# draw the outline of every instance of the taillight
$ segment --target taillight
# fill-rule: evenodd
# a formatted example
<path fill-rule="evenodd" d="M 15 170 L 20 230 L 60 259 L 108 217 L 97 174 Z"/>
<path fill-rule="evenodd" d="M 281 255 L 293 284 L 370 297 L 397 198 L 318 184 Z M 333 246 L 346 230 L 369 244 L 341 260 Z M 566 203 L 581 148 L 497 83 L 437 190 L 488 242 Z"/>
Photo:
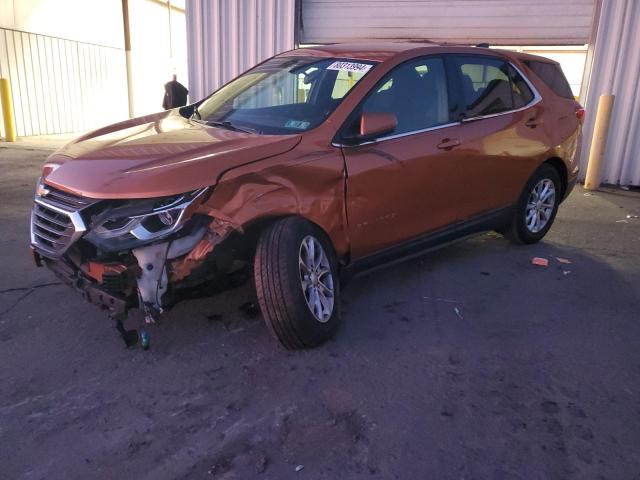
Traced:
<path fill-rule="evenodd" d="M 583 122 L 585 115 L 585 109 L 579 106 L 580 107 L 576 107 L 575 113 L 577 118 L 580 122 Z"/>

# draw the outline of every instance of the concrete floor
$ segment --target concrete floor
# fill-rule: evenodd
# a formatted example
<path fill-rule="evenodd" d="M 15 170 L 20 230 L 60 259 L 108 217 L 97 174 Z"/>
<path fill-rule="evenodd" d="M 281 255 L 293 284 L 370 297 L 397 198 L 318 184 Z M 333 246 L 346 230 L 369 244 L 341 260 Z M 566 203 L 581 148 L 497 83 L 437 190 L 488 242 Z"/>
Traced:
<path fill-rule="evenodd" d="M 30 261 L 28 253 L 28 217 L 35 180 L 47 151 L 24 142 L 16 147 L 0 146 L 0 204 L 2 267 L 0 279 L 0 477 L 10 479 L 143 478 L 300 479 L 638 479 L 640 472 L 640 220 L 625 217 L 640 214 L 640 194 L 614 190 L 587 195 L 578 188 L 562 207 L 552 231 L 541 244 L 516 248 L 494 234 L 486 234 L 411 261 L 382 269 L 354 281 L 343 293 L 344 325 L 336 339 L 313 351 L 285 352 L 270 338 L 259 316 L 239 307 L 253 298 L 250 285 L 210 298 L 187 301 L 173 309 L 154 333 L 151 350 L 126 349 L 105 315 Z M 550 258 L 548 269 L 529 264 L 533 256 Z M 565 257 L 573 263 L 562 265 L 554 257 Z"/>

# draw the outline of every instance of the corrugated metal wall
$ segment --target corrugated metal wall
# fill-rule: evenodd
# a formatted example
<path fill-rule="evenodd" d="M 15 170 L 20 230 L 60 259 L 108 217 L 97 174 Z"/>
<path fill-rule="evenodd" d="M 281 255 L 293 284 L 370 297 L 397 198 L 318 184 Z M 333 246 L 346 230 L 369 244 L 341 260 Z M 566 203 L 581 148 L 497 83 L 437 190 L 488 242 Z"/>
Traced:
<path fill-rule="evenodd" d="M 26 136 L 80 131 L 117 121 L 127 116 L 126 85 L 122 79 L 126 78 L 124 49 L 97 45 L 8 29 L 0 28 L 0 77 L 9 78 L 11 83 L 16 127 L 18 136 Z"/>
<path fill-rule="evenodd" d="M 397 40 L 430 39 L 434 41 L 472 44 L 487 42 L 493 45 L 559 45 L 582 44 L 588 43 L 593 13 L 594 0 L 421 0 L 302 0 L 302 20 L 301 43 L 327 43 L 371 39 L 392 39 Z"/>
<path fill-rule="evenodd" d="M 205 97 L 231 79 L 272 55 L 294 48 L 295 16 L 295 0 L 251 0 L 237 1 L 215 0 L 189 0 L 186 5 L 189 60 L 190 98 L 195 101 Z"/>
<path fill-rule="evenodd" d="M 121 1 L 117 0 L 96 0 L 88 3 L 78 0 L 22 0 L 3 4 L 0 8 L 0 76 L 10 78 L 18 137 L 24 136 L 86 131 L 128 118 L 128 102 Z M 161 110 L 164 85 L 175 72 L 180 81 L 188 86 L 185 12 L 179 0 L 173 0 L 170 5 L 164 0 L 135 0 L 129 2 L 131 29 L 134 114 L 140 116 Z M 3 134 L 0 120 L 0 136 Z"/>
<path fill-rule="evenodd" d="M 602 4 L 589 85 L 585 105 L 587 113 L 584 129 L 584 140 L 582 154 L 582 180 L 585 174 L 598 99 L 601 94 L 611 93 L 616 95 L 605 155 L 602 181 L 609 184 L 640 185 L 640 2 L 636 0 L 604 0 Z"/>

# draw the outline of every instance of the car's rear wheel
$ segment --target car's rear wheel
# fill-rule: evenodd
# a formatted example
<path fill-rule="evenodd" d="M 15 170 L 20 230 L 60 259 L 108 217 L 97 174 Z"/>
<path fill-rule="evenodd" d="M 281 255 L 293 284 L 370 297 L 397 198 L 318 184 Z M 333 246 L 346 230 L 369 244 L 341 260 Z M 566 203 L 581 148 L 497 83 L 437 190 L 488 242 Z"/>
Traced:
<path fill-rule="evenodd" d="M 254 264 L 254 272 L 257 296 L 265 322 L 273 335 L 288 349 L 300 349 L 319 345 L 334 335 L 340 323 L 339 294 L 339 285 L 336 256 L 330 241 L 323 231 L 314 225 L 298 217 L 288 217 L 274 223 L 263 232 L 258 241 Z"/>
<path fill-rule="evenodd" d="M 551 227 L 557 212 L 562 193 L 561 179 L 556 169 L 552 165 L 542 164 L 528 181 L 517 203 L 514 215 L 505 232 L 506 236 L 515 243 L 526 244 L 536 243 L 544 237 Z"/>

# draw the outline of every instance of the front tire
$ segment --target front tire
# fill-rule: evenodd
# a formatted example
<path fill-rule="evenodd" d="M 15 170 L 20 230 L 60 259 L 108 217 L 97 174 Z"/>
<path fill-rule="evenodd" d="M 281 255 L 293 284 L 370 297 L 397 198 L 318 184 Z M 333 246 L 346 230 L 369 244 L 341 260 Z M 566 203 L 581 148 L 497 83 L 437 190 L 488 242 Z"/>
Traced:
<path fill-rule="evenodd" d="M 254 273 L 257 296 L 265 322 L 273 336 L 287 349 L 302 349 L 316 346 L 333 337 L 339 326 L 340 320 L 340 312 L 339 305 L 340 297 L 336 255 L 329 239 L 318 227 L 298 217 L 289 217 L 276 222 L 262 232 L 257 245 L 254 263 Z"/>
<path fill-rule="evenodd" d="M 557 171 L 552 165 L 542 164 L 534 173 L 527 183 L 518 201 L 514 215 L 504 234 L 513 242 L 520 244 L 532 244 L 541 240 L 550 229 L 556 216 L 562 193 L 562 187 L 560 177 Z"/>

